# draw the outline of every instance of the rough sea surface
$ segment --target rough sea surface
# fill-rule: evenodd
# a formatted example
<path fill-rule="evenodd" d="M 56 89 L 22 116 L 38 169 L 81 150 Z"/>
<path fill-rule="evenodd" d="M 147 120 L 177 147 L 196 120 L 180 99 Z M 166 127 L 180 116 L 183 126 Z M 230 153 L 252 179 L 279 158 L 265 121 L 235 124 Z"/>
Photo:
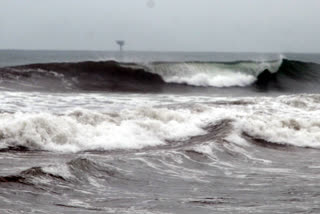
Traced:
<path fill-rule="evenodd" d="M 122 55 L 116 52 L 36 51 L 11 51 L 0 51 L 0 213 L 153 213 L 267 213 L 320 213 L 320 86 L 320 54 L 186 53 L 127 52 Z"/>

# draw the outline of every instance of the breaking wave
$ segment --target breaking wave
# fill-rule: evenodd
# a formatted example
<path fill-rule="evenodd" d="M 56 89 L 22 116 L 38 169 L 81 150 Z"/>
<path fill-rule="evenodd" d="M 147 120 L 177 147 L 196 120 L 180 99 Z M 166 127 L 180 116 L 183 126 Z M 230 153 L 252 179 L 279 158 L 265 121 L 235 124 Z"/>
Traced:
<path fill-rule="evenodd" d="M 277 61 L 265 62 L 234 62 L 228 63 L 206 62 L 195 62 L 173 63 L 153 63 L 151 66 L 151 72 L 158 74 L 168 83 L 172 83 L 185 84 L 193 86 L 201 86 L 224 87 L 228 87 L 237 86 L 244 87 L 250 85 L 256 81 L 259 74 L 263 72 L 264 70 L 268 70 L 273 73 L 277 71 L 281 64 L 282 60 Z"/>
<path fill-rule="evenodd" d="M 29 168 L 18 173 L 13 175 L 4 176 L 0 176 L 0 183 L 19 183 L 27 185 L 48 185 L 53 183 L 57 184 L 62 182 L 65 183 L 77 183 L 83 181 L 88 181 L 90 178 L 90 176 L 97 177 L 102 176 L 106 179 L 113 178 L 126 179 L 122 174 L 115 169 L 108 166 L 99 164 L 94 161 L 87 158 L 76 158 L 66 163 L 57 165 L 51 165 L 39 167 L 39 166 Z"/>
<path fill-rule="evenodd" d="M 103 113 L 92 110 L 78 109 L 63 114 L 45 113 L 0 113 L 0 152 L 43 150 L 61 152 L 106 151 L 185 148 L 204 144 L 229 143 L 246 146 L 252 143 L 257 144 L 292 146 L 303 147 L 320 148 L 320 127 L 318 111 L 319 106 L 318 97 L 313 103 L 312 96 L 294 100 L 290 97 L 280 97 L 278 98 L 262 98 L 257 101 L 253 98 L 247 102 L 234 102 L 224 103 L 218 102 L 190 104 L 176 108 L 160 107 L 149 107 L 125 109 L 115 113 Z"/>
<path fill-rule="evenodd" d="M 35 64 L 21 66 L 2 68 L 0 69 L 1 87 L 5 88 L 47 90 L 51 91 L 58 90 L 62 91 L 67 90 L 91 90 L 114 91 L 139 92 L 159 92 L 179 88 L 183 90 L 183 88 L 202 90 L 200 88 L 232 88 L 236 87 L 247 88 L 253 88 L 264 91 L 272 90 L 291 91 L 298 92 L 303 91 L 314 90 L 318 88 L 320 68 L 319 64 L 283 59 L 279 60 L 263 62 L 249 61 L 223 62 L 154 62 L 146 64 L 122 63 L 113 61 L 97 62 L 61 63 Z"/>
<path fill-rule="evenodd" d="M 143 108 L 132 110 L 127 110 L 121 111 L 118 115 L 108 114 L 85 110 L 79 110 L 73 111 L 65 115 L 57 115 L 46 113 L 5 113 L 0 115 L 0 145 L 2 150 L 8 148 L 12 149 L 25 147 L 29 150 L 45 150 L 65 152 L 74 152 L 92 150 L 139 149 L 152 146 L 162 145 L 169 141 L 185 139 L 191 136 L 205 133 L 201 127 L 205 124 L 201 119 L 203 115 L 194 116 L 195 113 L 189 110 L 179 110 Z"/>

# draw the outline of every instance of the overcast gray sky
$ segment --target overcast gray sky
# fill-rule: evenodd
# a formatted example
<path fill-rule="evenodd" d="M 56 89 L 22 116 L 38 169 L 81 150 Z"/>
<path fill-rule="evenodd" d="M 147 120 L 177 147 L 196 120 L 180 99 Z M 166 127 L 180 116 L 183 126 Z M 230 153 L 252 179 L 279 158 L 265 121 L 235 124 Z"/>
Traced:
<path fill-rule="evenodd" d="M 119 38 L 127 41 L 126 50 L 183 51 L 247 51 L 270 52 L 320 52 L 320 0 L 0 0 L 0 49 L 40 49 L 113 50 L 117 48 L 114 41 Z"/>

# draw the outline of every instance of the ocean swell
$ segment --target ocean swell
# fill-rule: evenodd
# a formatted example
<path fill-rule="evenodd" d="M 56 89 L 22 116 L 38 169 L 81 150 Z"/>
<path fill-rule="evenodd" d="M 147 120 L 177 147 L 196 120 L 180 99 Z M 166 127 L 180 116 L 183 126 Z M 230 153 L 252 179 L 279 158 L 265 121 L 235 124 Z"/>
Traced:
<path fill-rule="evenodd" d="M 313 63 L 302 62 L 285 59 L 265 62 L 248 61 L 228 62 L 153 62 L 146 64 L 122 63 L 113 61 L 95 62 L 63 63 L 34 64 L 21 66 L 1 68 L 0 73 L 1 80 L 0 85 L 3 88 L 21 90 L 32 89 L 36 90 L 63 91 L 82 90 L 136 92 L 154 92 L 173 91 L 177 89 L 186 90 L 200 90 L 204 88 L 218 88 L 222 89 L 240 87 L 258 89 L 258 91 L 279 91 L 300 92 L 318 89 L 320 65 Z"/>

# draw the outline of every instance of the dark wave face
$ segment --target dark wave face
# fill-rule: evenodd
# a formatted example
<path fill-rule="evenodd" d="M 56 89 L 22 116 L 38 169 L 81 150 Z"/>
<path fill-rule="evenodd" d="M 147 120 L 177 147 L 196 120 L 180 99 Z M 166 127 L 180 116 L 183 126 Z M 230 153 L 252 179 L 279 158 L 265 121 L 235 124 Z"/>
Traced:
<path fill-rule="evenodd" d="M 82 90 L 89 91 L 142 92 L 200 92 L 233 91 L 238 90 L 262 92 L 292 92 L 296 93 L 303 92 L 316 92 L 319 88 L 318 84 L 320 79 L 320 65 L 315 63 L 309 63 L 305 62 L 282 59 L 281 60 L 262 62 L 246 61 L 224 62 L 154 62 L 146 64 L 125 63 L 121 63 L 113 61 L 107 61 L 95 62 L 91 61 L 75 63 L 59 63 L 33 64 L 21 66 L 1 68 L 0 71 L 1 82 L 0 86 L 8 89 L 62 91 Z"/>
<path fill-rule="evenodd" d="M 310 92 L 319 92 L 320 70 L 320 65 L 315 63 L 310 63 L 298 61 L 283 59 L 281 65 L 277 71 L 273 73 L 268 70 L 266 70 L 259 74 L 255 83 L 256 87 L 262 90 L 273 90 L 290 91 L 299 92 L 303 91 Z"/>
<path fill-rule="evenodd" d="M 59 90 L 73 90 L 77 89 L 84 90 L 98 90 L 121 91 L 140 91 L 142 88 L 149 91 L 157 90 L 160 85 L 164 84 L 164 82 L 159 75 L 154 74 L 147 72 L 141 67 L 131 64 L 122 64 L 112 61 L 108 61 L 106 62 L 91 62 L 69 63 L 34 64 L 22 66 L 5 68 L 0 70 L 0 74 L 2 79 L 2 84 L 6 87 L 17 87 L 36 89 L 40 89 L 52 91 Z"/>

